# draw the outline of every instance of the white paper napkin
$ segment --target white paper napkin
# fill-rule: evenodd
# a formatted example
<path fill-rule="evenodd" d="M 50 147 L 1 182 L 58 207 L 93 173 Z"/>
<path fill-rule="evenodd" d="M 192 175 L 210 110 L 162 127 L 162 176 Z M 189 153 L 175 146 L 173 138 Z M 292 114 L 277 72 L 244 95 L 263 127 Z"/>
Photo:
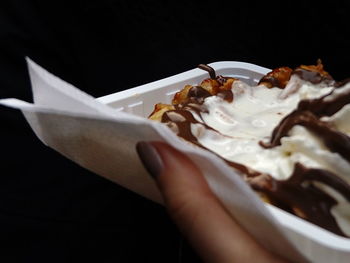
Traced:
<path fill-rule="evenodd" d="M 185 143 L 169 130 L 165 125 L 129 114 L 117 111 L 51 74 L 27 58 L 28 67 L 33 91 L 34 104 L 29 103 L 15 99 L 0 99 L 0 104 L 21 110 L 34 132 L 42 142 L 83 167 L 139 194 L 154 201 L 161 203 L 161 196 L 154 182 L 147 174 L 136 154 L 135 145 L 138 141 L 157 140 L 164 141 L 181 151 L 186 153 L 201 169 L 211 188 L 234 218 L 264 246 L 274 252 L 296 262 L 306 262 L 300 246 L 288 238 L 280 224 L 276 221 L 262 202 L 246 183 L 222 160 L 213 154 Z"/>

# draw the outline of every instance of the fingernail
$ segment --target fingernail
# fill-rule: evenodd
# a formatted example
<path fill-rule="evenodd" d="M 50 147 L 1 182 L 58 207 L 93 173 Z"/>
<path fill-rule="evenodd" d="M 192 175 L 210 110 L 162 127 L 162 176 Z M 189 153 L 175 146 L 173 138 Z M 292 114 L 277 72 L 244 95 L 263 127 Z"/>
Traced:
<path fill-rule="evenodd" d="M 164 166 L 162 160 L 157 151 L 155 147 L 151 144 L 147 142 L 138 142 L 136 145 L 136 149 L 140 159 L 142 162 L 144 166 L 149 173 L 154 179 L 158 177 L 162 171 Z"/>

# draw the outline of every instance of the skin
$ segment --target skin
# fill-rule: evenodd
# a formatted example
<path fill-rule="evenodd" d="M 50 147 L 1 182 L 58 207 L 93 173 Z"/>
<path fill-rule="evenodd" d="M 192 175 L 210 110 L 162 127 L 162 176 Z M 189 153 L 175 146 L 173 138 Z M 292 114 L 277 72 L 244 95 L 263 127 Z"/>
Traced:
<path fill-rule="evenodd" d="M 197 166 L 185 155 L 165 143 L 159 142 L 143 143 L 152 151 L 152 155 L 148 153 L 146 158 L 139 153 L 141 159 L 147 169 L 155 180 L 164 199 L 164 203 L 172 219 L 202 259 L 206 262 L 218 262 L 222 263 L 229 262 L 287 262 L 265 249 L 260 245 L 244 230 L 239 225 L 228 213 L 220 202 L 213 194 Z"/>

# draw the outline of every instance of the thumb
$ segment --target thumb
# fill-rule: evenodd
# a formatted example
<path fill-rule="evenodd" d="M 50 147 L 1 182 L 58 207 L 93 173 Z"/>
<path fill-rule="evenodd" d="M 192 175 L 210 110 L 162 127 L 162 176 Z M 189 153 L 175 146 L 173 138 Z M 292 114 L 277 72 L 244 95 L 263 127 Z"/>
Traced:
<path fill-rule="evenodd" d="M 200 256 L 207 262 L 278 262 L 277 258 L 268 252 L 263 248 L 245 231 L 236 222 L 228 213 L 217 198 L 213 194 L 197 166 L 185 155 L 165 143 L 159 142 L 141 142 L 137 144 L 137 150 L 141 160 L 150 174 L 156 181 L 164 200 L 165 205 L 172 219 Z"/>

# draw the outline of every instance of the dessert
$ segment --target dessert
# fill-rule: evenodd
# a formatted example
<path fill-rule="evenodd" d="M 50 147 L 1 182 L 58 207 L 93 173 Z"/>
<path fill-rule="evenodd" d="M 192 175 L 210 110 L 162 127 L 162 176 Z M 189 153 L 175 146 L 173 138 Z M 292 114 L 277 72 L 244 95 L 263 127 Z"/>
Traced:
<path fill-rule="evenodd" d="M 263 200 L 341 236 L 350 236 L 350 85 L 350 81 L 337 82 L 323 68 L 322 62 L 318 61 L 317 65 L 311 66 L 302 65 L 294 69 L 286 67 L 277 68 L 263 77 L 257 86 L 250 86 L 236 78 L 217 76 L 213 69 L 206 65 L 198 66 L 208 72 L 210 76 L 197 86 L 188 85 L 175 95 L 171 104 L 157 104 L 149 118 L 166 124 L 180 137 L 189 142 L 206 149 L 218 155 L 241 174 L 245 181 L 260 195 Z"/>

